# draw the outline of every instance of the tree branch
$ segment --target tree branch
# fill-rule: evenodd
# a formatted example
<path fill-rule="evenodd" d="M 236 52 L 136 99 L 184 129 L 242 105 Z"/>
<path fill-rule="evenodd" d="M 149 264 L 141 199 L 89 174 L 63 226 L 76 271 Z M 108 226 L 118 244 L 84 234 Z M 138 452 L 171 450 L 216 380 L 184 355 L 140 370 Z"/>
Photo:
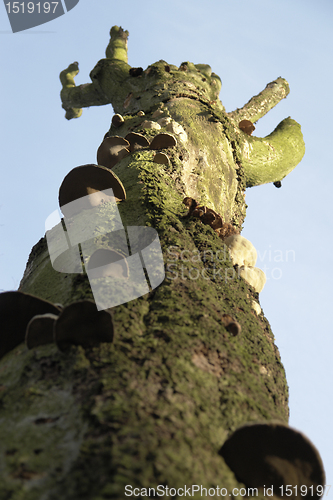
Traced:
<path fill-rule="evenodd" d="M 263 138 L 252 137 L 242 134 L 244 137 L 243 142 L 240 142 L 241 161 L 246 177 L 246 187 L 250 187 L 272 182 L 280 181 L 293 170 L 303 157 L 305 152 L 305 147 L 301 130 L 301 126 L 294 120 L 289 117 L 282 121 L 271 134 Z"/>
<path fill-rule="evenodd" d="M 248 103 L 244 105 L 241 109 L 237 109 L 229 113 L 228 116 L 238 124 L 241 121 L 245 119 L 249 120 L 253 123 L 257 122 L 261 118 L 266 114 L 277 104 L 283 99 L 286 98 L 290 91 L 288 82 L 279 76 L 275 81 L 268 83 L 265 89 L 257 95 L 251 98 Z"/>
<path fill-rule="evenodd" d="M 123 100 L 128 92 L 128 86 L 123 84 L 125 80 L 128 76 L 130 67 L 127 63 L 127 40 L 129 33 L 118 26 L 113 26 L 110 31 L 111 38 L 106 50 L 106 59 L 100 60 L 90 74 L 92 84 L 75 85 L 74 77 L 79 73 L 78 62 L 71 63 L 69 67 L 60 73 L 60 80 L 63 86 L 61 93 L 62 106 L 66 111 L 66 118 L 69 119 L 81 117 L 83 107 L 96 106 L 113 103 L 113 96 L 117 96 L 114 91 L 120 87 L 123 91 L 120 98 Z"/>
<path fill-rule="evenodd" d="M 96 106 L 110 103 L 104 95 L 94 81 L 92 84 L 85 84 L 78 86 L 75 85 L 74 77 L 79 73 L 78 63 L 74 62 L 66 69 L 60 73 L 60 80 L 63 86 L 61 93 L 62 106 L 66 111 L 65 117 L 68 119 L 77 118 L 81 116 L 82 112 L 82 107 L 88 107 L 94 105 Z"/>

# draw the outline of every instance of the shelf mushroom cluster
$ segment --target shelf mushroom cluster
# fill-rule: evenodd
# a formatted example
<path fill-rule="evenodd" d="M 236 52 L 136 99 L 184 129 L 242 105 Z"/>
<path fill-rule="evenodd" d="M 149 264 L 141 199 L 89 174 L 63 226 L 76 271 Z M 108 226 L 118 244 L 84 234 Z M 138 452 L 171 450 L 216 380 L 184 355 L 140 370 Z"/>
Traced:
<path fill-rule="evenodd" d="M 130 132 L 125 137 L 115 136 L 105 137 L 98 149 L 97 154 L 97 163 L 111 170 L 121 159 L 140 149 L 144 149 L 157 150 L 171 148 L 177 146 L 177 141 L 173 134 L 167 133 L 161 133 L 156 135 L 150 143 L 144 135 L 134 132 Z M 153 161 L 160 163 L 166 163 L 160 161 L 159 156 L 162 153 L 157 153 L 155 156 Z M 167 158 L 165 154 L 163 156 Z"/>
<path fill-rule="evenodd" d="M 257 254 L 256 250 L 250 241 L 240 235 L 236 228 L 230 224 L 223 222 L 222 217 L 213 210 L 204 206 L 200 206 L 196 200 L 189 197 L 185 197 L 183 203 L 189 210 L 185 217 L 198 217 L 202 223 L 210 225 L 213 229 L 227 246 L 229 250 L 230 256 L 234 266 L 237 266 L 239 274 L 242 278 L 254 288 L 255 292 L 260 293 L 265 285 L 266 279 L 265 273 L 260 269 L 255 266 L 257 258 Z M 254 304 L 253 309 L 258 313 L 258 308 Z"/>
<path fill-rule="evenodd" d="M 60 351 L 65 351 L 72 345 L 80 345 L 86 347 L 97 345 L 102 342 L 113 342 L 114 330 L 111 314 L 107 310 L 98 311 L 94 301 L 84 300 L 75 302 L 66 307 L 46 301 L 30 294 L 17 291 L 0 293 L 0 315 L 2 323 L 0 349 L 0 359 L 21 343 L 25 341 L 27 348 L 31 349 L 44 345 L 55 343 Z"/>
<path fill-rule="evenodd" d="M 239 234 L 235 234 L 224 239 L 224 243 L 227 245 L 233 265 L 238 267 L 239 276 L 241 277 L 254 288 L 255 292 L 260 293 L 262 290 L 266 282 L 265 272 L 255 266 L 257 258 L 257 253 L 255 248 L 251 242 Z"/>
<path fill-rule="evenodd" d="M 160 130 L 161 128 L 165 128 L 167 132 L 177 135 L 180 141 L 184 144 L 186 144 L 188 140 L 187 134 L 182 125 L 177 122 L 169 116 L 164 116 L 169 113 L 168 110 L 160 108 L 156 109 L 153 113 L 150 120 L 146 120 L 142 121 L 139 127 L 154 130 Z M 119 114 L 115 114 L 112 119 L 112 125 L 116 128 L 121 127 L 125 122 L 123 116 Z M 143 111 L 139 111 L 136 116 L 143 116 L 145 115 Z"/>
<path fill-rule="evenodd" d="M 223 240 L 230 235 L 239 233 L 235 227 L 228 223 L 223 222 L 222 217 L 213 210 L 204 206 L 200 206 L 198 202 L 194 199 L 189 197 L 184 197 L 183 204 L 188 208 L 188 212 L 184 218 L 193 217 L 199 218 L 201 222 L 210 226 L 217 233 L 219 237 Z"/>

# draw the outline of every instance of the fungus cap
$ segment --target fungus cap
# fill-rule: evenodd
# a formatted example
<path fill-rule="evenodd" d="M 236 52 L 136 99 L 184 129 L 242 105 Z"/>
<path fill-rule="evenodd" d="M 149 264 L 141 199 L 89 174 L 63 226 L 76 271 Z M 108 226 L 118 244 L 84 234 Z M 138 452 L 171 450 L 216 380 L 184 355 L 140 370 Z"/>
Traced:
<path fill-rule="evenodd" d="M 0 349 L 0 359 L 7 353 L 25 340 L 26 329 L 29 322 L 33 317 L 40 314 L 51 313 L 56 315 L 60 314 L 60 309 L 53 304 L 32 295 L 17 291 L 5 292 L 0 294 L 0 316 L 1 326 Z"/>
<path fill-rule="evenodd" d="M 153 159 L 154 162 L 160 164 L 169 165 L 170 163 L 169 157 L 165 154 L 165 153 L 160 152 L 156 153 Z"/>
<path fill-rule="evenodd" d="M 254 124 L 249 120 L 246 120 L 246 119 L 239 122 L 239 127 L 242 131 L 248 135 L 251 135 L 255 128 Z"/>
<path fill-rule="evenodd" d="M 255 292 L 260 293 L 262 290 L 266 282 L 266 276 L 264 272 L 260 269 L 256 267 L 245 266 L 241 266 L 239 269 L 239 275 L 249 284 L 254 288 Z"/>
<path fill-rule="evenodd" d="M 172 118 L 170 117 L 162 117 L 157 120 L 157 122 L 161 127 L 165 127 L 170 123 L 172 122 Z"/>
<path fill-rule="evenodd" d="M 112 169 L 121 159 L 131 154 L 128 148 L 130 144 L 127 140 L 122 137 L 117 136 L 113 136 L 104 138 L 97 151 L 97 164 Z"/>
<path fill-rule="evenodd" d="M 149 146 L 149 142 L 146 137 L 145 137 L 141 134 L 133 132 L 129 132 L 125 137 L 125 139 L 129 142 L 130 146 L 129 148 L 130 152 L 133 152 L 139 149 L 146 148 L 150 147 Z"/>
<path fill-rule="evenodd" d="M 32 318 L 27 325 L 25 339 L 26 345 L 28 349 L 32 349 L 39 346 L 49 344 L 53 342 L 53 332 L 54 324 L 58 317 L 59 316 L 51 313 L 47 313 L 45 314 L 37 315 Z"/>
<path fill-rule="evenodd" d="M 193 198 L 189 197 L 185 197 L 182 202 L 185 206 L 189 208 L 193 206 L 197 206 L 198 204 L 198 202 Z"/>
<path fill-rule="evenodd" d="M 112 118 L 112 125 L 116 127 L 117 128 L 121 126 L 124 122 L 124 120 L 123 116 L 119 114 L 115 114 Z"/>
<path fill-rule="evenodd" d="M 159 108 L 155 110 L 152 115 L 152 118 L 158 118 L 163 117 L 161 116 L 165 114 L 165 111 L 160 108 Z"/>
<path fill-rule="evenodd" d="M 84 209 L 88 209 L 106 201 L 110 198 L 103 193 L 100 197 L 98 192 L 109 189 L 112 189 L 114 196 L 118 201 L 126 199 L 126 194 L 125 189 L 119 178 L 110 170 L 106 167 L 92 164 L 79 166 L 71 170 L 65 177 L 59 189 L 59 205 L 63 213 L 66 217 L 70 217 Z M 83 197 L 82 203 L 72 204 L 66 207 L 68 204 Z"/>
<path fill-rule="evenodd" d="M 299 494 L 301 485 L 307 486 L 306 493 L 302 498 L 319 499 L 317 486 L 325 486 L 325 474 L 321 458 L 316 448 L 303 434 L 281 423 L 270 422 L 266 423 L 249 424 L 239 428 L 226 440 L 219 452 L 229 467 L 234 473 L 237 479 L 248 487 L 261 488 L 268 485 L 273 487 L 273 492 L 279 496 L 281 486 L 291 485 L 292 489 L 297 488 Z M 314 486 L 311 492 L 310 486 Z"/>
<path fill-rule="evenodd" d="M 144 128 L 156 130 L 160 130 L 161 128 L 161 127 L 157 122 L 149 120 L 146 120 L 141 123 L 140 128 Z"/>
<path fill-rule="evenodd" d="M 260 306 L 259 303 L 254 300 L 252 300 L 251 303 L 251 307 L 255 312 L 258 315 L 260 315 L 262 311 Z"/>
<path fill-rule="evenodd" d="M 129 269 L 127 259 L 117 251 L 108 249 L 97 249 L 91 256 L 88 263 L 87 269 L 89 278 L 97 278 L 101 277 L 110 276 L 117 278 L 123 278 L 127 279 L 129 275 Z"/>
<path fill-rule="evenodd" d="M 210 224 L 211 226 L 214 230 L 215 231 L 219 232 L 223 225 L 223 220 L 222 218 L 218 213 L 217 216 L 214 221 Z"/>
<path fill-rule="evenodd" d="M 181 124 L 173 120 L 171 120 L 170 123 L 168 123 L 166 127 L 167 131 L 177 135 L 181 141 L 185 144 L 187 143 L 188 138 L 187 134 Z"/>
<path fill-rule="evenodd" d="M 234 234 L 224 239 L 224 243 L 228 246 L 231 258 L 233 265 L 244 266 L 254 266 L 256 262 L 257 258 L 257 253 L 255 248 L 251 242 L 242 236 L 238 234 Z"/>
<path fill-rule="evenodd" d="M 150 149 L 156 150 L 163 149 L 171 147 L 175 147 L 177 144 L 177 142 L 175 138 L 172 134 L 166 133 L 163 133 L 156 135 L 153 139 L 150 144 Z"/>
<path fill-rule="evenodd" d="M 209 208 L 208 207 L 205 213 L 201 218 L 201 221 L 205 224 L 212 226 L 212 225 L 215 221 L 217 219 L 218 215 L 215 211 Z"/>
<path fill-rule="evenodd" d="M 61 351 L 69 349 L 71 345 L 80 345 L 84 347 L 90 347 L 98 344 L 102 342 L 113 342 L 114 331 L 112 318 L 109 312 L 104 310 L 98 311 L 96 305 L 93 301 L 83 300 L 71 304 L 64 308 L 54 326 L 54 340 Z"/>
<path fill-rule="evenodd" d="M 225 222 L 221 225 L 223 226 L 216 230 L 218 231 L 217 232 L 219 237 L 222 241 L 225 241 L 228 237 L 236 235 L 239 235 L 239 231 L 236 228 L 236 227 L 229 223 Z"/>
<path fill-rule="evenodd" d="M 233 317 L 228 314 L 223 314 L 221 319 L 223 324 L 228 332 L 230 332 L 233 336 L 237 336 L 241 331 L 241 326 Z"/>

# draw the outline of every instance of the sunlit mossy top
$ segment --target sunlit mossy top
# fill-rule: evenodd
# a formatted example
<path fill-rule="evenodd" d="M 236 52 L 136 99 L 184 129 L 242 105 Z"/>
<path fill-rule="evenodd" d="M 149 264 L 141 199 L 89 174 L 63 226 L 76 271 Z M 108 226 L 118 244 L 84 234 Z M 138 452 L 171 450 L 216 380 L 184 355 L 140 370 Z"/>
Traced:
<path fill-rule="evenodd" d="M 59 75 L 64 88 L 61 93 L 64 109 L 66 109 L 66 118 L 70 119 L 81 115 L 82 111 L 80 108 L 93 105 L 101 105 L 111 103 L 116 113 L 134 113 L 140 110 L 147 111 L 158 103 L 167 101 L 174 97 L 185 96 L 208 103 L 217 101 L 221 88 L 221 79 L 214 73 L 209 65 L 184 62 L 178 67 L 161 60 L 151 65 L 145 70 L 141 68 L 132 68 L 127 61 L 127 42 L 128 32 L 114 26 L 110 32 L 111 37 L 110 42 L 106 49 L 106 58 L 100 60 L 89 74 L 93 83 L 75 86 L 74 78 L 79 71 L 77 62 L 73 63 Z"/>
<path fill-rule="evenodd" d="M 61 93 L 62 104 L 66 112 L 66 119 L 76 118 L 80 116 L 84 107 L 112 104 L 114 112 L 132 117 L 142 110 L 147 116 L 162 103 L 169 103 L 176 99 L 190 99 L 205 106 L 213 120 L 222 123 L 223 132 L 232 146 L 238 165 L 242 165 L 246 180 L 246 187 L 280 181 L 293 170 L 303 157 L 305 148 L 300 125 L 289 117 L 282 121 L 271 134 L 263 138 L 250 136 L 239 128 L 239 124 L 243 119 L 255 123 L 279 102 L 289 94 L 288 82 L 280 77 L 268 84 L 264 90 L 252 98 L 242 107 L 227 114 L 219 97 L 221 86 L 221 79 L 214 73 L 209 65 L 184 62 L 178 67 L 161 60 L 148 66 L 145 70 L 140 67 L 132 67 L 128 64 L 127 51 L 128 32 L 115 25 L 110 32 L 111 37 L 106 50 L 106 58 L 99 60 L 89 75 L 92 83 L 76 86 L 74 79 L 79 70 L 77 61 L 61 72 L 60 79 L 63 87 Z"/>

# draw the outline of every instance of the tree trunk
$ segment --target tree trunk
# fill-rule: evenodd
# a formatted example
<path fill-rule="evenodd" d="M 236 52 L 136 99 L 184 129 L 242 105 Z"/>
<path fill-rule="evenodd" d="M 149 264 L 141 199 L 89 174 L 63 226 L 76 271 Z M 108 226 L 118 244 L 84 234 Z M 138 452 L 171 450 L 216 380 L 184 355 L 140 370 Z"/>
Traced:
<path fill-rule="evenodd" d="M 169 165 L 153 162 L 156 151 L 149 148 L 140 149 L 119 161 L 113 170 L 125 186 L 127 199 L 117 204 L 124 226 L 151 226 L 157 230 L 163 253 L 166 273 L 162 284 L 141 297 L 111 310 L 115 332 L 114 342 L 91 347 L 74 346 L 63 354 L 54 344 L 28 350 L 22 343 L 1 360 L 1 459 L 0 499 L 57 500 L 124 498 L 126 484 L 141 489 L 161 485 L 176 488 L 193 485 L 231 489 L 244 487 L 219 452 L 226 439 L 240 426 L 253 422 L 288 422 L 288 391 L 283 366 L 268 322 L 255 304 L 259 294 L 236 271 L 222 238 L 198 217 L 189 217 L 183 199 L 189 196 L 220 215 L 228 232 L 240 231 L 245 215 L 244 188 L 264 183 L 281 181 L 303 157 L 304 147 L 300 126 L 288 117 L 266 138 L 251 137 L 238 126 L 243 119 L 255 122 L 290 92 L 287 82 L 280 77 L 241 109 L 228 114 L 219 99 L 220 80 L 207 65 L 182 64 L 179 69 L 161 60 L 142 71 L 127 64 L 127 32 L 114 26 L 106 55 L 91 72 L 92 83 L 75 87 L 74 78 L 79 69 L 76 62 L 61 74 L 63 103 L 67 118 L 79 117 L 82 107 L 112 103 L 115 112 L 123 115 L 124 121 L 119 127 L 111 126 L 108 136 L 124 136 L 131 131 L 142 133 L 150 140 L 160 132 L 171 131 L 177 139 L 177 146 L 163 151 L 169 156 Z M 52 268 L 46 241 L 43 237 L 32 250 L 19 290 L 65 306 L 79 300 L 94 298 L 86 274 L 58 272 Z M 108 219 L 110 209 L 107 203 L 99 208 L 99 230 Z M 145 121 L 156 121 L 161 119 L 162 129 L 147 128 Z M 229 316 L 242 330 L 229 328 L 226 320 Z M 103 235 L 98 241 L 106 249 L 111 240 Z M 136 497 L 145 497 L 141 490 Z"/>

